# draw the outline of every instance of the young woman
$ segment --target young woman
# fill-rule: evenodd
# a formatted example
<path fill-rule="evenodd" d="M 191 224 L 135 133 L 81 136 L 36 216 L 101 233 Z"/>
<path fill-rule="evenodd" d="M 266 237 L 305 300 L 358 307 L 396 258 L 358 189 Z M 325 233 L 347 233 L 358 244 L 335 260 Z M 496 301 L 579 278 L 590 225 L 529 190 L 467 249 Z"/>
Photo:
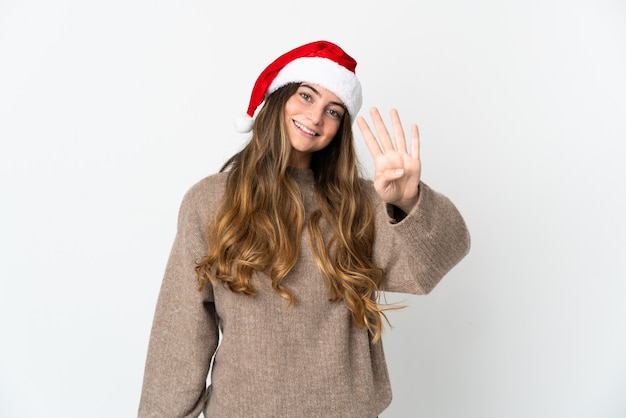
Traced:
<path fill-rule="evenodd" d="M 181 205 L 176 236 L 159 295 L 149 345 L 139 412 L 140 417 L 197 417 L 201 413 L 210 418 L 275 417 L 374 418 L 390 404 L 391 392 L 381 340 L 387 307 L 377 299 L 382 291 L 426 294 L 469 252 L 469 235 L 463 219 L 451 201 L 420 181 L 419 134 L 414 124 L 408 146 L 397 111 L 391 111 L 393 140 L 376 108 L 370 111 L 375 133 L 358 113 L 361 103 L 361 87 L 354 71 L 357 63 L 338 46 L 324 40 L 297 47 L 275 60 L 262 73 L 254 86 L 247 114 L 238 129 L 252 132 L 249 143 L 226 163 L 220 172 L 198 182 L 186 194 Z M 356 121 L 376 164 L 373 182 L 360 176 L 351 127 Z"/>

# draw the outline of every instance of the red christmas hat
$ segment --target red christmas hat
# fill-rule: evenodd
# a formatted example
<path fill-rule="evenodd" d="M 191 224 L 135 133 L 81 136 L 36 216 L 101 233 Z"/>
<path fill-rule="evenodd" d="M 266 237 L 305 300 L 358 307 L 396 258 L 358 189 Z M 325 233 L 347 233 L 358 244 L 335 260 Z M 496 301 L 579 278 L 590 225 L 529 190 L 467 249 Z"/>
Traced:
<path fill-rule="evenodd" d="M 319 85 L 331 91 L 341 99 L 346 107 L 353 121 L 362 104 L 362 96 L 361 85 L 355 74 L 357 62 L 337 45 L 327 41 L 316 41 L 296 48 L 282 55 L 265 68 L 256 81 L 251 96 L 247 113 L 237 120 L 237 131 L 243 133 L 251 131 L 256 110 L 269 95 L 281 87 L 294 82 L 307 82 Z"/>

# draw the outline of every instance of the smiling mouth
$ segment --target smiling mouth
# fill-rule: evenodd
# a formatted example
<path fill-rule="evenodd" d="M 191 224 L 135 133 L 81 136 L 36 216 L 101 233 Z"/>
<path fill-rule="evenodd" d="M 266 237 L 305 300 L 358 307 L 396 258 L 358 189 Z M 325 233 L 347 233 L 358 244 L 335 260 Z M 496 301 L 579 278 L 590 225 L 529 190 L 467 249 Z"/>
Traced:
<path fill-rule="evenodd" d="M 293 121 L 296 127 L 306 133 L 313 136 L 317 136 L 318 134 L 314 131 L 311 130 L 307 128 L 295 120 Z"/>

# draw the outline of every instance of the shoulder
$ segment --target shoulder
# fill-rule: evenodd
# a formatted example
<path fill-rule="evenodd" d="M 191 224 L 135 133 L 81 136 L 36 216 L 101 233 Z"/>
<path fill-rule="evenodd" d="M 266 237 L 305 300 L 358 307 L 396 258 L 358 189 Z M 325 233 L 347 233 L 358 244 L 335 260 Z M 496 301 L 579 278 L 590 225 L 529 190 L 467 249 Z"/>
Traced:
<path fill-rule="evenodd" d="M 186 198 L 199 198 L 211 197 L 217 194 L 221 195 L 224 191 L 228 176 L 228 173 L 224 172 L 213 174 L 203 178 L 191 186 L 187 191 L 185 195 Z"/>
<path fill-rule="evenodd" d="M 220 201 L 225 189 L 228 173 L 221 172 L 207 176 L 194 184 L 186 191 L 181 203 L 181 212 L 194 211 L 205 215 L 212 211 L 216 204 Z"/>

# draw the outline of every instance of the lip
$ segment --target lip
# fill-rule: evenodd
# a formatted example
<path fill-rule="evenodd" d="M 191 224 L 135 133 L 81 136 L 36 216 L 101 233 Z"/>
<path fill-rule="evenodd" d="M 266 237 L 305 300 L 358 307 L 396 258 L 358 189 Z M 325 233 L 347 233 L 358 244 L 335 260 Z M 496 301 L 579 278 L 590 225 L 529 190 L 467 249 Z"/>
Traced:
<path fill-rule="evenodd" d="M 318 136 L 319 134 L 313 130 L 307 127 L 301 123 L 293 119 L 293 123 L 296 129 L 307 136 L 312 137 Z"/>

